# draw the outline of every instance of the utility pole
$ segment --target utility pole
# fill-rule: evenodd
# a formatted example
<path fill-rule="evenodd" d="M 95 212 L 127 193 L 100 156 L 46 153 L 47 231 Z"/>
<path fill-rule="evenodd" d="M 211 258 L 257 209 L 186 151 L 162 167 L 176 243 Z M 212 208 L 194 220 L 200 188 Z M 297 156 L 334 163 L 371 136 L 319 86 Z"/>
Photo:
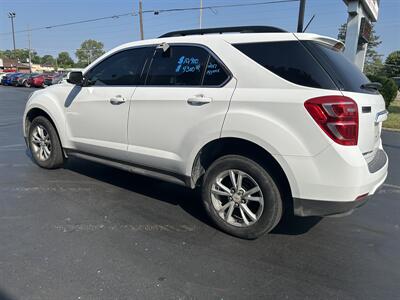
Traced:
<path fill-rule="evenodd" d="M 200 0 L 200 11 L 199 24 L 199 28 L 202 29 L 202 25 L 203 11 L 203 0 Z"/>
<path fill-rule="evenodd" d="M 29 53 L 28 51 L 29 61 L 29 68 L 31 74 L 32 72 L 32 64 L 31 59 L 32 61 L 31 52 L 31 35 L 30 28 L 28 25 L 28 49 Z"/>
<path fill-rule="evenodd" d="M 16 17 L 16 13 L 14 12 L 9 12 L 8 16 L 11 20 L 12 30 L 13 39 L 13 43 L 14 55 L 15 55 L 16 48 L 15 39 L 14 22 L 14 18 Z"/>
<path fill-rule="evenodd" d="M 306 0 L 300 0 L 299 12 L 298 21 L 297 32 L 303 32 L 304 16 Z"/>
<path fill-rule="evenodd" d="M 144 40 L 144 36 L 143 23 L 143 13 L 142 0 L 139 0 L 139 14 L 140 30 L 140 34 L 141 40 Z"/>

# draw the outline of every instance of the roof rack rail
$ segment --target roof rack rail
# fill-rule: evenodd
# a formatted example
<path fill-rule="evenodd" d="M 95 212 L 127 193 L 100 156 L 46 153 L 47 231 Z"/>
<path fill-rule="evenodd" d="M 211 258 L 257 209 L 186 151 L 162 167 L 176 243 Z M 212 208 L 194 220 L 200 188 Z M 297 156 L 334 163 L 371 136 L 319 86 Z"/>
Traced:
<path fill-rule="evenodd" d="M 231 33 L 269 33 L 284 32 L 288 32 L 280 28 L 269 26 L 237 26 L 235 27 L 228 27 L 210 28 L 200 29 L 184 30 L 169 32 L 159 36 L 159 38 L 172 37 L 192 35 L 216 34 Z"/>

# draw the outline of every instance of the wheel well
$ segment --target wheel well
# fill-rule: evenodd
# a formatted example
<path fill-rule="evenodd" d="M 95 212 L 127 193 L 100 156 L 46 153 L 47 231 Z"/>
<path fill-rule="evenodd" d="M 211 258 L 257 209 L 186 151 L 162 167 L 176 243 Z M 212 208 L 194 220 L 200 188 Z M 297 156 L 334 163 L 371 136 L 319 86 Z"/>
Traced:
<path fill-rule="evenodd" d="M 44 117 L 49 120 L 54 127 L 57 133 L 58 138 L 60 142 L 61 148 L 62 146 L 61 140 L 60 138 L 56 124 L 54 122 L 50 116 L 43 110 L 39 108 L 32 108 L 27 114 L 25 124 L 25 132 L 27 136 L 29 133 L 29 129 L 32 122 L 36 117 L 40 116 Z M 65 157 L 65 152 L 64 155 Z"/>
<path fill-rule="evenodd" d="M 191 184 L 193 188 L 200 182 L 202 177 L 209 166 L 217 159 L 225 155 L 233 154 L 245 156 L 255 161 L 266 169 L 276 182 L 278 186 L 285 204 L 292 205 L 292 197 L 290 185 L 287 177 L 284 171 L 278 162 L 270 153 L 260 146 L 250 141 L 238 138 L 221 138 L 210 142 L 203 147 L 196 156 L 192 169 Z"/>

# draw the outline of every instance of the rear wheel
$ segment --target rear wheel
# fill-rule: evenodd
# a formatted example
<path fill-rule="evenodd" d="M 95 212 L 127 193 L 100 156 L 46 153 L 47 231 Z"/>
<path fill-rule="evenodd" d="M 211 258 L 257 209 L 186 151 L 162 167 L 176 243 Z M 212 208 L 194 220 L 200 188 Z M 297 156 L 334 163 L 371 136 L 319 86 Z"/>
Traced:
<path fill-rule="evenodd" d="M 205 208 L 215 225 L 225 232 L 238 237 L 248 239 L 254 239 L 271 230 L 277 225 L 282 215 L 282 201 L 279 189 L 272 178 L 265 169 L 254 161 L 245 157 L 237 155 L 228 155 L 218 159 L 210 166 L 205 175 L 203 184 L 202 197 Z"/>
<path fill-rule="evenodd" d="M 29 132 L 29 146 L 32 153 L 33 158 L 37 164 L 41 167 L 48 169 L 53 169 L 61 167 L 63 165 L 64 159 L 61 144 L 58 137 L 56 130 L 50 121 L 46 117 L 39 116 L 32 121 Z"/>

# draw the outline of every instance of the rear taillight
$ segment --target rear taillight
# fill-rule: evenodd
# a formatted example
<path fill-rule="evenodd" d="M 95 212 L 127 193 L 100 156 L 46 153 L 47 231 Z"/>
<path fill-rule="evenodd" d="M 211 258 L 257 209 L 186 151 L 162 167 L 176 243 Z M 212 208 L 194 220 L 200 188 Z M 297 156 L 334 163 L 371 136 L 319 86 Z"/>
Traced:
<path fill-rule="evenodd" d="M 358 129 L 359 125 L 358 112 L 358 108 L 356 102 L 349 97 L 341 96 L 324 96 L 310 99 L 305 102 L 305 107 L 315 121 L 328 136 L 338 144 L 349 146 L 357 145 L 358 139 Z"/>

